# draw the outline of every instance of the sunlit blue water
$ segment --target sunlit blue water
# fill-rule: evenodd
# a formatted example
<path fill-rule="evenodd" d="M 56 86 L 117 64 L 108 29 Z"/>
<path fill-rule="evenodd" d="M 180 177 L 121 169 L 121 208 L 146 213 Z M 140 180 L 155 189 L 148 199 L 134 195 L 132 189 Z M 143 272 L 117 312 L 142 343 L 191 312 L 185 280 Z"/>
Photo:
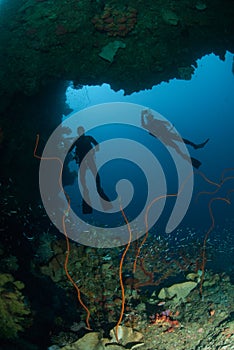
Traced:
<path fill-rule="evenodd" d="M 220 182 L 220 177 L 223 170 L 234 166 L 234 139 L 233 135 L 234 125 L 234 76 L 232 71 L 233 55 L 227 52 L 224 62 L 214 55 L 206 56 L 197 62 L 198 67 L 190 81 L 172 80 L 168 83 L 163 83 L 150 89 L 124 97 L 124 91 L 115 92 L 106 84 L 94 87 L 84 87 L 79 90 L 75 90 L 70 87 L 67 92 L 67 101 L 69 105 L 75 112 L 94 105 L 109 102 L 129 102 L 139 104 L 155 110 L 172 122 L 183 137 L 198 143 L 210 138 L 209 142 L 204 149 L 196 150 L 188 148 L 191 156 L 199 159 L 202 163 L 200 170 L 210 179 L 216 182 Z M 127 166 L 119 163 L 111 164 L 110 171 L 105 166 L 101 171 L 101 176 L 105 190 L 111 198 L 115 198 L 115 181 L 125 175 L 123 169 L 128 169 L 129 179 L 137 190 L 133 203 L 134 211 L 138 211 L 136 203 L 140 204 L 144 199 L 146 188 L 142 174 L 136 172 L 132 165 Z M 166 155 L 154 139 L 149 141 L 147 133 L 143 130 L 141 136 L 134 131 L 119 128 L 118 137 L 123 137 L 127 135 L 138 141 L 144 142 L 160 159 L 167 172 L 168 191 L 173 191 L 177 184 L 177 178 L 172 164 L 166 164 Z M 192 225 L 205 226 L 209 224 L 210 220 L 208 209 L 209 196 L 201 196 L 196 204 L 194 200 L 184 221 Z M 215 205 L 217 209 L 216 216 L 218 222 L 233 217 L 233 205 L 227 205 L 220 200 Z M 111 126 L 100 127 L 92 131 L 92 135 L 100 142 L 112 137 L 116 137 L 116 130 Z M 208 184 L 200 176 L 195 174 L 194 199 L 199 191 L 207 190 L 212 191 L 217 188 Z M 73 203 L 80 202 L 80 196 L 74 186 L 66 188 L 71 198 L 75 198 Z M 228 181 L 223 188 L 221 197 L 226 195 L 234 182 Z M 70 166 L 73 170 L 77 170 L 74 162 Z M 77 210 L 81 210 L 78 204 Z M 129 215 L 135 214 L 129 211 Z M 233 177 L 234 172 L 230 172 Z"/>
<path fill-rule="evenodd" d="M 105 163 L 101 168 L 99 172 L 103 189 L 110 199 L 112 201 L 117 198 L 116 185 L 121 179 L 127 179 L 133 185 L 133 197 L 130 204 L 124 209 L 129 218 L 133 218 L 139 214 L 139 212 L 143 207 L 147 197 L 148 185 L 146 176 L 144 173 L 144 169 L 140 169 L 133 161 L 126 160 L 119 157 Z M 171 157 L 169 156 L 166 148 L 155 138 L 149 135 L 145 130 L 128 125 L 109 124 L 92 129 L 91 135 L 102 145 L 102 142 L 116 138 L 116 134 L 120 138 L 133 140 L 143 145 L 151 152 L 152 152 L 167 173 L 168 189 L 169 192 L 176 192 L 177 188 L 177 180 L 176 169 Z M 72 209 L 83 219 L 87 218 L 87 216 L 82 215 L 81 200 L 81 196 L 76 179 L 73 185 L 65 188 L 71 199 Z M 97 211 L 93 211 L 91 219 L 92 221 L 95 216 L 95 220 L 104 224 L 109 224 L 112 226 L 120 224 L 124 221 L 121 213 L 100 215 Z M 69 166 L 73 171 L 77 171 L 77 166 L 74 161 L 70 161 Z M 156 173 L 155 178 L 155 188 L 157 186 L 159 179 Z M 87 173 L 87 177 L 92 176 L 90 172 Z M 171 170 L 168 173 L 165 169 Z M 97 154 L 96 159 L 97 159 L 99 154 Z"/>

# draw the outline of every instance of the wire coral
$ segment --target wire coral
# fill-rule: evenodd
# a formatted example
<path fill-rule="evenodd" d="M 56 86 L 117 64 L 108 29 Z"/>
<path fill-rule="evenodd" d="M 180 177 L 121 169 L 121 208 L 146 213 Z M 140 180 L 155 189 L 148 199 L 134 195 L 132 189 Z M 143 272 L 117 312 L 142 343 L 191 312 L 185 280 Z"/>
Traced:
<path fill-rule="evenodd" d="M 41 160 L 55 160 L 59 162 L 61 166 L 61 168 L 59 178 L 59 183 L 61 187 L 62 190 L 66 196 L 68 201 L 68 207 L 64 214 L 62 218 L 62 222 L 63 230 L 65 236 L 66 242 L 66 246 L 67 250 L 64 265 L 64 270 L 68 279 L 71 283 L 75 289 L 77 293 L 77 298 L 80 304 L 86 312 L 86 321 L 87 329 L 91 329 L 89 324 L 90 312 L 86 305 L 84 303 L 81 298 L 80 288 L 78 287 L 76 283 L 73 279 L 68 270 L 68 264 L 70 253 L 70 245 L 69 238 L 67 234 L 65 221 L 66 215 L 68 212 L 69 214 L 70 206 L 70 199 L 69 197 L 64 190 L 62 184 L 62 176 L 63 164 L 60 158 L 56 157 L 42 157 L 38 155 L 37 156 L 37 151 L 39 140 L 39 135 L 37 135 L 36 140 L 36 142 L 34 150 L 34 157 Z"/>
<path fill-rule="evenodd" d="M 24 287 L 24 284 L 20 281 L 15 281 L 13 276 L 10 274 L 0 274 L 0 329 L 0 339 L 12 339 L 16 337 L 19 331 L 23 331 L 26 324 L 25 321 L 26 316 L 30 314 L 30 309 L 26 305 L 24 301 L 24 297 L 21 291 Z"/>

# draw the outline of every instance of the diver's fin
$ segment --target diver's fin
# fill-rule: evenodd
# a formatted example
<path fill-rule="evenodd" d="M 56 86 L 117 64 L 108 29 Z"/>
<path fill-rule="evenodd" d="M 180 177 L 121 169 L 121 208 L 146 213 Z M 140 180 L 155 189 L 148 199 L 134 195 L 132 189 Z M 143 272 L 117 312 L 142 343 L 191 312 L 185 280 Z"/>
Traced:
<path fill-rule="evenodd" d="M 209 140 L 209 137 L 207 140 L 200 144 L 196 144 L 194 147 L 194 149 L 197 149 L 202 148 L 206 145 Z"/>
<path fill-rule="evenodd" d="M 191 156 L 191 161 L 194 168 L 198 169 L 201 165 L 202 163 L 198 160 L 192 157 Z"/>

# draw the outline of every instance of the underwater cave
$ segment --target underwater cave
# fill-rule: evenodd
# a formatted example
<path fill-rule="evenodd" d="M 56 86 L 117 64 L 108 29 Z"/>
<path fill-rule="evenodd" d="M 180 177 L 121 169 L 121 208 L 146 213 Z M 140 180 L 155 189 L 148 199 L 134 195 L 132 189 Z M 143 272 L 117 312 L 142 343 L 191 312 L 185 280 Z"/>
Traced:
<path fill-rule="evenodd" d="M 0 340 L 2 349 L 51 349 L 115 349 L 124 348 L 161 349 L 176 343 L 177 349 L 213 349 L 221 344 L 231 349 L 234 343 L 234 284 L 233 196 L 234 168 L 233 120 L 234 98 L 234 5 L 232 0 L 133 1 L 115 0 L 0 0 L 0 154 L 1 158 L 0 201 L 1 205 L 0 250 L 1 261 L 0 280 Z M 77 185 L 77 161 L 70 149 L 77 138 L 73 118 L 77 118 L 104 149 L 104 143 L 111 140 L 114 152 L 122 150 L 115 164 L 111 158 L 100 168 L 100 176 L 106 192 L 95 179 L 102 206 L 92 208 L 82 200 L 82 191 Z M 185 139 L 180 137 L 190 148 L 183 157 L 190 157 L 191 165 L 173 164 L 175 154 L 166 152 L 144 128 L 140 122 L 140 110 L 144 106 L 170 124 L 169 131 L 179 130 Z M 131 148 L 136 147 L 135 142 L 140 142 L 156 156 L 156 189 L 151 199 L 147 198 L 150 186 L 143 172 L 135 166 L 134 160 L 140 158 L 142 150 L 137 148 L 132 159 L 122 160 Z M 61 182 L 65 189 L 63 195 L 69 204 L 62 215 L 53 208 L 47 209 L 45 203 L 53 202 L 53 185 Z M 57 155 L 45 147 L 56 129 L 59 145 L 69 144 L 60 170 Z M 53 179 L 53 172 L 46 165 L 44 175 L 48 182 L 41 191 L 42 154 L 56 164 L 57 181 Z M 85 238 L 75 239 L 73 235 L 73 217 L 68 225 L 71 211 L 82 218 L 88 228 L 78 225 Z M 176 203 L 187 213 L 178 215 L 176 226 L 165 234 L 167 221 Z M 139 214 L 147 199 L 151 201 L 139 223 L 131 219 Z M 145 161 L 148 177 L 153 172 L 153 162 L 146 152 Z M 149 211 L 158 195 L 162 203 L 156 214 Z M 124 238 L 121 242 L 115 228 L 126 224 Z M 88 179 L 86 191 L 95 192 L 93 180 Z M 123 180 L 122 187 L 123 195 L 118 197 L 117 181 Z M 97 113 L 97 123 L 89 124 L 91 113 Z M 113 117 L 108 123 L 102 117 L 111 113 L 113 107 Z M 145 228 L 157 216 L 158 223 L 149 228 Z M 67 224 L 71 233 L 63 234 L 63 225 Z M 120 145 L 124 138 L 132 139 L 132 143 Z M 137 111 L 139 120 L 133 122 L 131 117 Z M 88 243 L 85 236 L 89 229 L 92 235 Z M 124 195 L 132 197 L 132 203 L 125 202 Z M 108 238 L 102 236 L 108 231 L 114 233 Z M 97 152 L 97 162 L 103 162 Z M 191 338 L 185 335 L 189 328 Z M 161 189 L 167 193 L 160 197 Z M 193 178 L 188 175 L 192 168 Z M 105 148 L 110 152 L 109 143 Z"/>

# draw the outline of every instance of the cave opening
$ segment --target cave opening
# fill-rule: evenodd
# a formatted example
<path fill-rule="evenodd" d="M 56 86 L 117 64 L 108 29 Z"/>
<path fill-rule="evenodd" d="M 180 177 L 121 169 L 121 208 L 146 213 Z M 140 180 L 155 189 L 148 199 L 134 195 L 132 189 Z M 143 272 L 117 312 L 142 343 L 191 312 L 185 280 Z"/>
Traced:
<path fill-rule="evenodd" d="M 205 150 L 190 151 L 192 156 L 197 156 L 202 163 L 202 171 L 213 179 L 217 179 L 224 168 L 229 168 L 233 163 L 234 140 L 233 135 L 234 86 L 233 65 L 233 7 L 230 0 L 223 1 L 220 7 L 219 1 L 146 2 L 136 1 L 132 5 L 138 7 L 137 23 L 127 36 L 118 38 L 124 42 L 110 61 L 100 56 L 101 51 L 116 38 L 109 37 L 107 33 L 98 31 L 91 19 L 102 15 L 105 5 L 103 1 L 66 1 L 62 2 L 41 0 L 13 1 L 0 1 L 1 18 L 0 85 L 0 106 L 1 114 L 0 135 L 1 181 L 0 185 L 2 213 L 1 220 L 1 241 L 0 250 L 2 261 L 1 272 L 11 274 L 25 284 L 23 294 L 27 295 L 24 305 L 28 304 L 36 315 L 26 321 L 27 332 L 12 341 L 7 339 L 3 345 L 3 349 L 18 348 L 43 349 L 57 341 L 56 334 L 71 329 L 70 336 L 74 338 L 85 333 L 82 313 L 77 305 L 76 296 L 63 279 L 61 270 L 66 252 L 64 237 L 49 220 L 41 202 L 38 181 L 39 160 L 33 157 L 36 136 L 41 135 L 37 151 L 40 156 L 53 130 L 73 114 L 96 105 L 119 101 L 138 104 L 157 111 L 174 124 L 182 136 L 198 142 L 210 138 Z M 233 273 L 232 263 L 233 251 L 231 247 L 233 227 L 233 205 L 223 207 L 223 203 L 217 203 L 217 215 L 219 226 L 212 242 L 216 250 L 224 249 L 212 259 L 217 271 Z M 165 248 L 180 237 L 182 242 L 189 242 L 186 238 L 205 233 L 200 228 L 209 226 L 206 201 L 199 203 L 199 212 L 193 201 L 180 231 L 175 231 L 175 237 L 168 236 Z M 90 262 L 98 261 L 103 268 L 112 258 L 113 251 L 97 252 L 83 246 L 72 245 L 73 252 L 81 257 L 79 262 L 74 259 L 73 273 L 80 283 L 80 272 L 85 285 L 85 277 L 94 270 L 81 269 L 85 256 Z M 104 310 L 106 297 L 103 293 L 103 300 L 96 299 L 91 283 L 86 285 L 83 291 L 86 299 L 97 313 L 97 326 L 104 322 L 99 312 Z M 131 168 L 136 186 L 142 190 L 141 175 Z M 112 290 L 110 284 L 116 282 L 114 273 L 108 287 L 96 277 L 102 289 Z M 195 194 L 204 184 L 202 178 L 197 177 L 194 190 Z M 112 175 L 109 169 L 102 177 L 105 185 Z M 111 1 L 118 13 L 126 9 Z M 70 178 L 70 195 L 75 192 L 73 188 L 74 178 Z M 74 161 L 69 171 L 77 173 L 77 166 Z M 120 252 L 115 250 L 113 261 L 118 262 Z M 115 298 L 115 306 L 118 314 L 119 300 Z M 100 130 L 92 130 L 98 140 Z M 74 206 L 79 205 L 80 198 L 75 197 Z M 82 329 L 72 330 L 73 323 Z M 209 52 L 215 53 L 195 61 Z M 6 293 L 13 287 L 10 281 Z M 227 186 L 222 194 L 230 193 Z M 113 175 L 111 186 L 116 180 Z M 111 199 L 115 192 L 110 193 Z M 104 316 L 108 319 L 106 310 Z"/>

